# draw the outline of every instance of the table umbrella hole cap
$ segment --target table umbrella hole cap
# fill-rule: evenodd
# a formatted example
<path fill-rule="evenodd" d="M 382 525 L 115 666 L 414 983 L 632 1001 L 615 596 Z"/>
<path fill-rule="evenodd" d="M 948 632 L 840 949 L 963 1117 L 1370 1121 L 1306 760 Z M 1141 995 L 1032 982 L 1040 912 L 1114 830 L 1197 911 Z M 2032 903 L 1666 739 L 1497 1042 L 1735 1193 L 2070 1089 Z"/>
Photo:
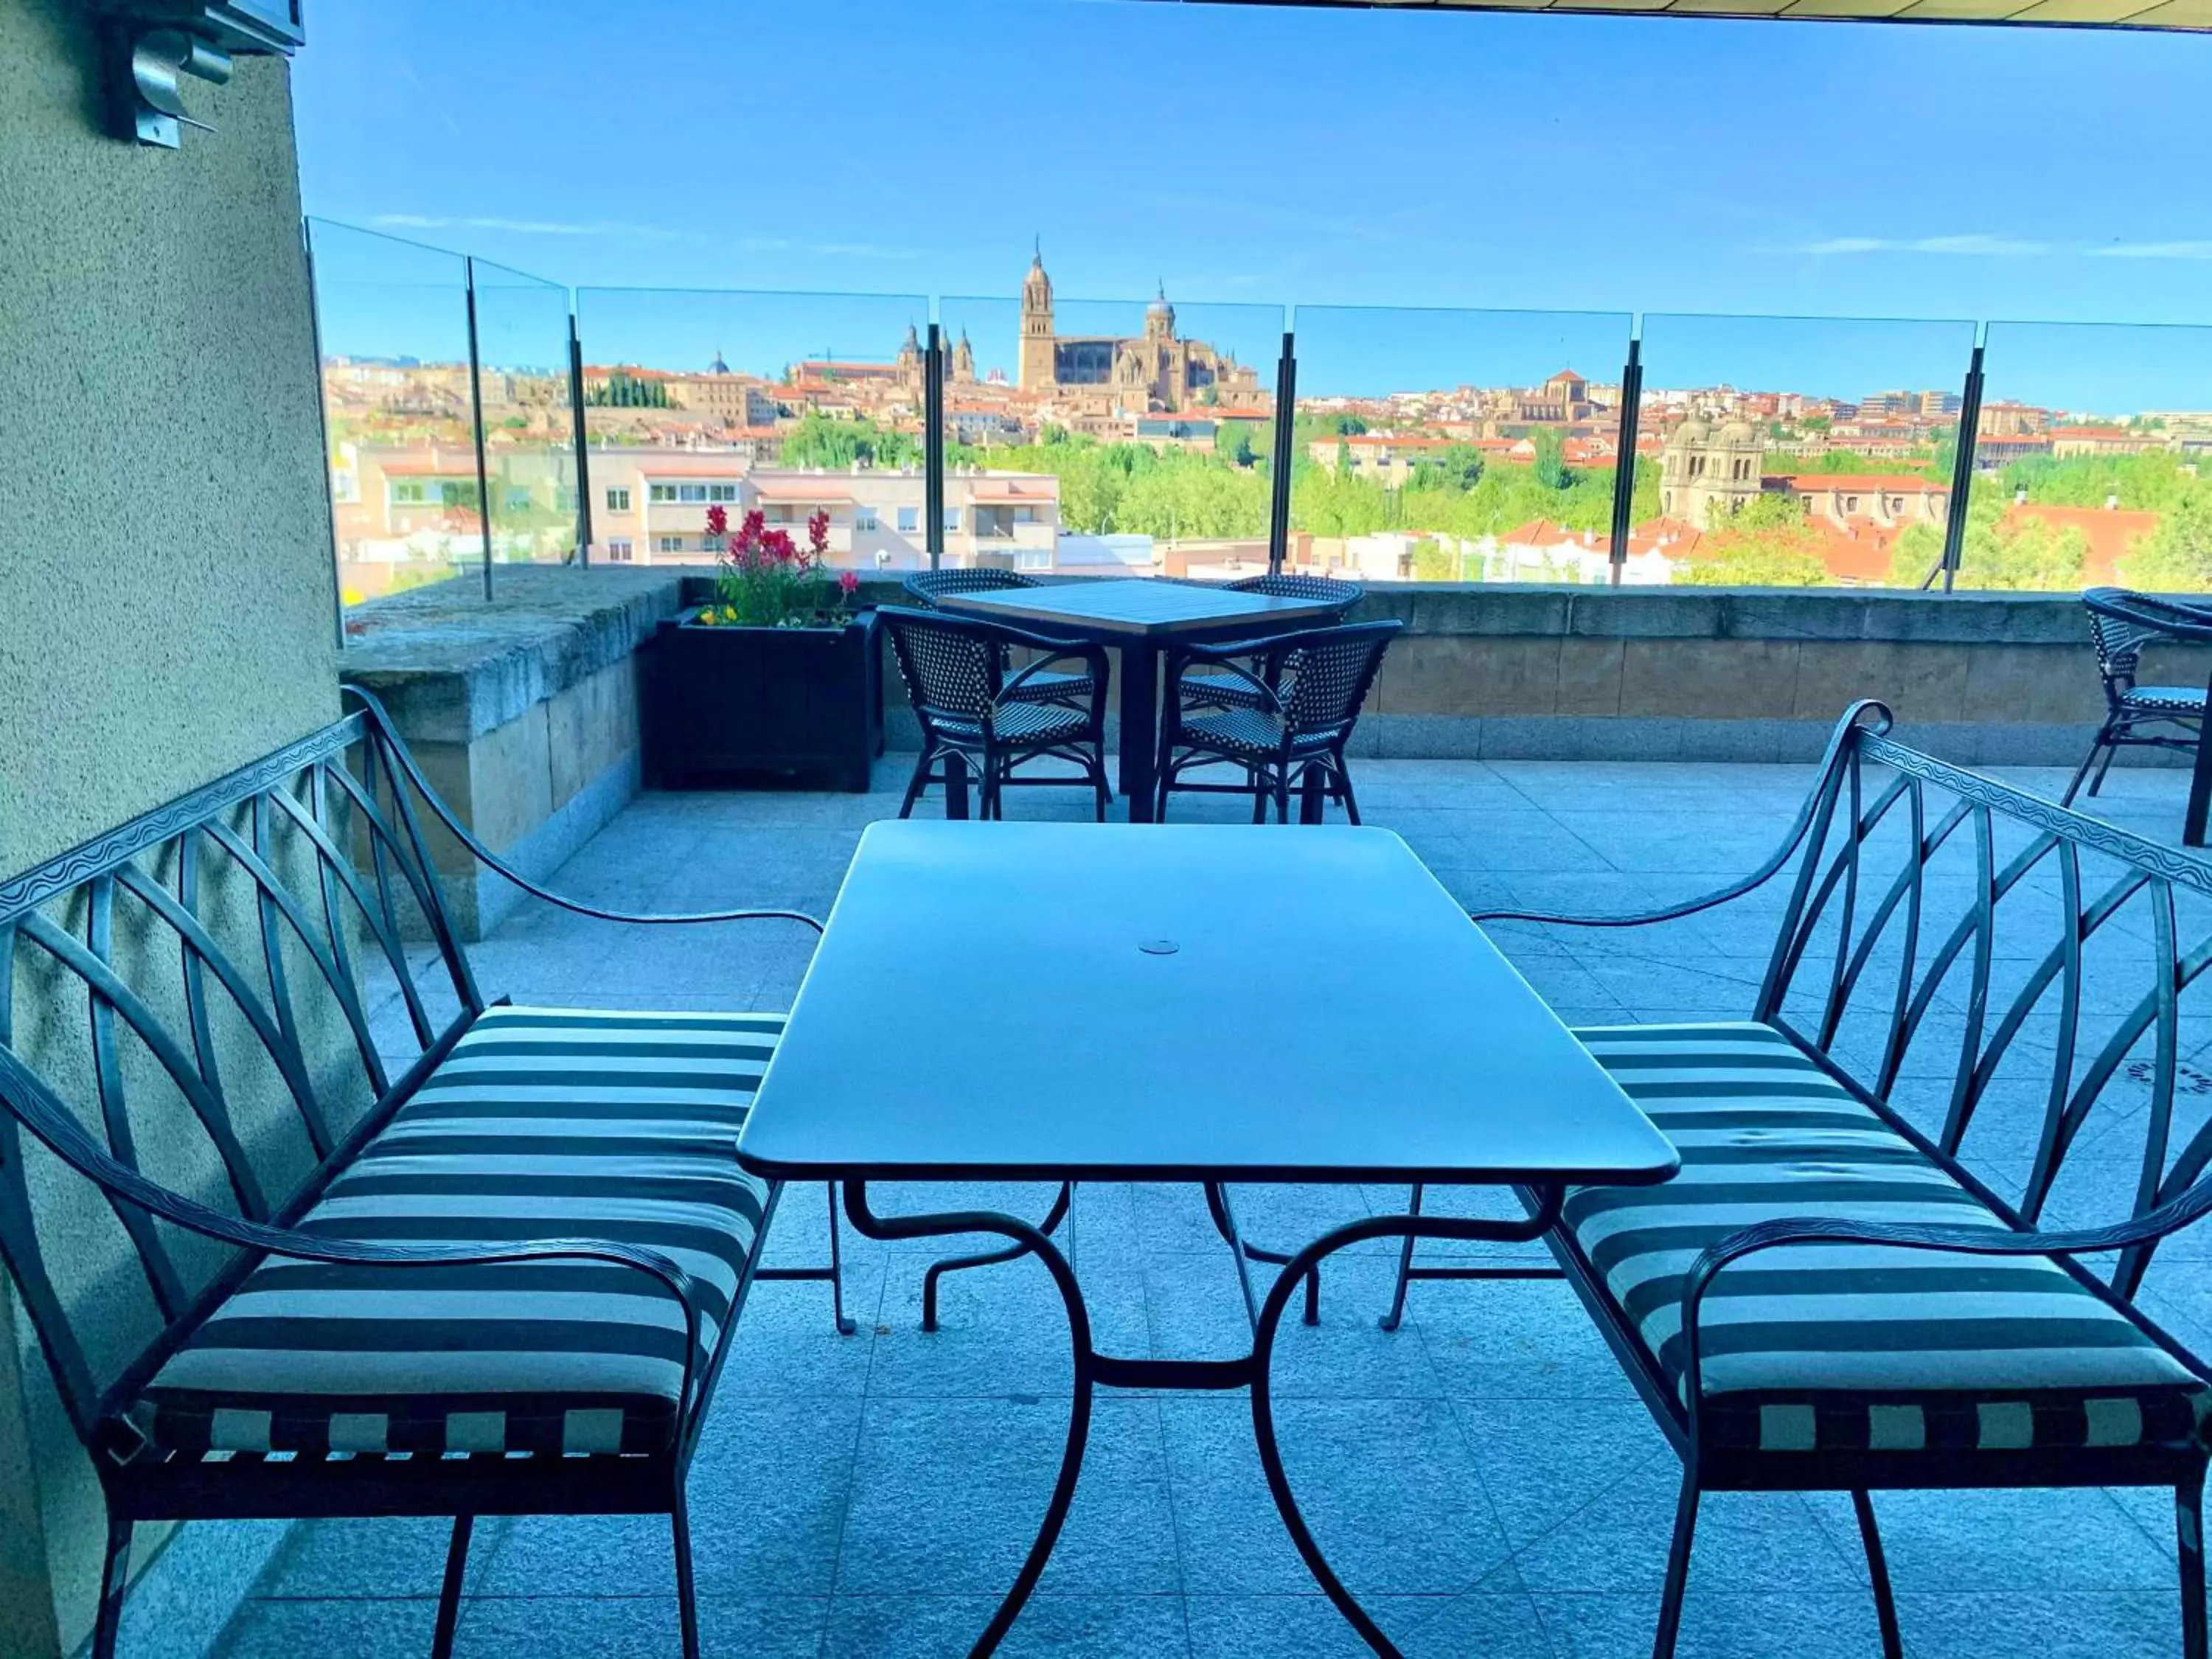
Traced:
<path fill-rule="evenodd" d="M 1141 942 L 1139 949 L 1145 953 L 1155 956 L 1170 956 L 1178 952 L 1180 947 L 1176 941 L 1165 939 L 1154 939 Z"/>

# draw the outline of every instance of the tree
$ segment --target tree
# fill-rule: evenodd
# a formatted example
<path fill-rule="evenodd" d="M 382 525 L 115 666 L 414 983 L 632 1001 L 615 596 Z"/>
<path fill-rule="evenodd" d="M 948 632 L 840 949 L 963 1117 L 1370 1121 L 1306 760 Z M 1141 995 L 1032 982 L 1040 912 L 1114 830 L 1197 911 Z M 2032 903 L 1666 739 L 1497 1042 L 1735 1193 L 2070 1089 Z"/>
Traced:
<path fill-rule="evenodd" d="M 2165 513 L 2154 532 L 2134 538 L 2124 558 L 2124 577 L 2130 586 L 2155 592 L 2202 592 L 2212 588 L 2212 481 L 2191 486 L 2172 508 Z"/>
<path fill-rule="evenodd" d="M 2087 558 L 2087 540 L 2078 529 L 2057 527 L 2030 514 L 2017 513 L 1990 492 L 1984 489 L 1972 496 L 1954 585 L 1964 589 L 2019 591 L 2070 591 L 2081 586 Z M 1943 531 L 1932 525 L 1915 525 L 1903 532 L 1893 550 L 1889 579 L 1894 586 L 1919 586 L 1936 568 L 1943 547 Z"/>
<path fill-rule="evenodd" d="M 1826 565 L 1808 539 L 1799 542 L 1776 537 L 1754 537 L 1730 544 L 1687 563 L 1676 579 L 1685 585 L 1699 586 L 1813 586 L 1824 585 L 1829 579 Z"/>
<path fill-rule="evenodd" d="M 1565 489 L 1569 483 L 1567 470 L 1564 461 L 1564 443 L 1557 428 L 1540 425 L 1533 434 L 1534 455 L 1533 470 L 1537 482 L 1547 489 Z"/>
<path fill-rule="evenodd" d="M 782 465 L 797 467 L 812 466 L 846 471 L 855 465 L 892 467 L 919 460 L 919 446 L 912 436 L 881 428 L 867 419 L 837 420 L 810 410 L 783 441 L 781 451 Z"/>

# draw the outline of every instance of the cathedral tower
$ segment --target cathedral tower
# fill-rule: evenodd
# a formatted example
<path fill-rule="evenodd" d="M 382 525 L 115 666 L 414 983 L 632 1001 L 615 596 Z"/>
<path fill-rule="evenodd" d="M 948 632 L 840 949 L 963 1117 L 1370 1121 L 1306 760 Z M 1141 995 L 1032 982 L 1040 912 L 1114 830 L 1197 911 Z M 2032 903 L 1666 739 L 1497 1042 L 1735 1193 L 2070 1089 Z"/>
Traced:
<path fill-rule="evenodd" d="M 1042 264 L 1040 246 L 1024 280 L 1021 309 L 1018 384 L 1024 390 L 1050 390 L 1056 383 L 1052 284 Z"/>

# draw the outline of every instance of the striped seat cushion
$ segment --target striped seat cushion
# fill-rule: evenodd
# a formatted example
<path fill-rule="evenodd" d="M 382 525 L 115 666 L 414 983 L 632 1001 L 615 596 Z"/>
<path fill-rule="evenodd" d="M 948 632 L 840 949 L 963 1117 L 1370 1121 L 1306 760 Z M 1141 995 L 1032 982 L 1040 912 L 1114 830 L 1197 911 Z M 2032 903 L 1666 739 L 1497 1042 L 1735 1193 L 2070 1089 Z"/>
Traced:
<path fill-rule="evenodd" d="M 1701 1430 L 1708 1445 L 1771 1450 L 1966 1450 L 2185 1443 L 2197 1436 L 2208 1395 L 2203 1384 L 2130 1322 L 2047 1258 L 1993 1257 L 1861 1246 L 1793 1245 L 1758 1254 L 1726 1267 L 1700 1304 Z M 1703 1249 L 1755 1222 L 1793 1215 L 2002 1228 L 2006 1224 L 1772 1028 L 1741 1024 L 1584 1029 L 1577 1035 L 1680 1152 L 1681 1173 L 1657 1188 L 1574 1189 L 1565 1202 L 1564 1223 L 1678 1394 L 1684 1386 L 1680 1306 L 1685 1273 Z"/>
<path fill-rule="evenodd" d="M 261 1264 L 154 1376 L 131 1418 L 155 1445 L 179 1451 L 654 1451 L 672 1443 L 684 1370 L 684 1319 L 664 1283 L 633 1266 L 567 1261 L 462 1267 L 333 1266 L 273 1259 Z M 307 1231 L 374 1242 L 486 1243 L 530 1239 L 615 1240 L 657 1249 L 684 1268 L 701 1304 L 702 1346 L 713 1353 L 761 1227 L 768 1188 L 736 1166 L 732 1149 L 784 1022 L 782 1015 L 613 1012 L 501 1007 L 483 1014 L 420 1091 L 301 1221 Z"/>

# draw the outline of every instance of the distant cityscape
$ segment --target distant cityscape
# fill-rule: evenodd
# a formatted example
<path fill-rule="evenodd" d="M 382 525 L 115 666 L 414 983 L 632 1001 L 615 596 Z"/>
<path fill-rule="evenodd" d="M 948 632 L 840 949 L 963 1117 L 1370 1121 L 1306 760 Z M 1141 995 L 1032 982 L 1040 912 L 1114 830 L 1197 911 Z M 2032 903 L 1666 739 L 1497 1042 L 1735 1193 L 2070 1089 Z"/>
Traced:
<path fill-rule="evenodd" d="M 978 343 L 949 320 L 942 371 L 947 455 L 943 547 L 946 562 L 1020 569 L 1229 579 L 1264 567 L 1275 428 L 1273 374 L 1182 330 L 1164 290 L 1127 332 L 1062 333 L 1042 254 L 1030 262 L 1006 337 Z M 691 365 L 587 362 L 582 373 L 594 562 L 703 563 L 719 551 L 705 532 L 709 506 L 793 525 L 827 511 L 838 563 L 890 573 L 927 564 L 922 444 L 927 367 L 918 328 L 883 349 L 732 368 L 718 343 Z M 1300 395 L 1292 415 L 1291 567 L 1371 580 L 1606 582 L 1614 562 L 1610 532 L 1622 417 L 1620 385 L 1565 365 L 1534 386 L 1470 385 L 1368 396 Z M 1638 412 L 1630 531 L 1620 574 L 1629 583 L 1917 586 L 1938 563 L 1950 510 L 1961 393 L 1930 387 L 1836 392 L 1646 385 Z M 2171 590 L 2212 588 L 2212 410 L 2076 411 L 1994 399 L 1981 405 L 1960 580 L 1965 586 L 2069 588 L 2101 580 Z M 341 574 L 349 601 L 437 578 L 478 556 L 483 530 L 467 364 L 337 356 L 324 370 Z M 495 556 L 542 561 L 574 556 L 579 504 L 568 375 L 541 368 L 487 367 L 480 377 Z"/>

